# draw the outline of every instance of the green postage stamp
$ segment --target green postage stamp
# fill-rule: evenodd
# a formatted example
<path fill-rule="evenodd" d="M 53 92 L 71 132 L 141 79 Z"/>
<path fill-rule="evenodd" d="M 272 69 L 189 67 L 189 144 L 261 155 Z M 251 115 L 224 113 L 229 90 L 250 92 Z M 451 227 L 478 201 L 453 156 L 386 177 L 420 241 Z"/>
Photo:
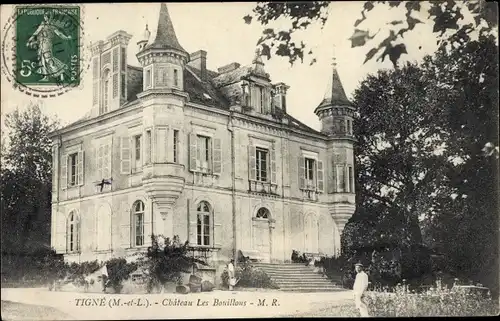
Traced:
<path fill-rule="evenodd" d="M 15 63 L 14 78 L 19 85 L 30 86 L 56 86 L 55 91 L 62 87 L 74 87 L 80 85 L 81 65 L 80 49 L 81 25 L 80 21 L 81 17 L 80 7 L 76 6 L 20 6 L 16 8 L 15 33 Z"/>

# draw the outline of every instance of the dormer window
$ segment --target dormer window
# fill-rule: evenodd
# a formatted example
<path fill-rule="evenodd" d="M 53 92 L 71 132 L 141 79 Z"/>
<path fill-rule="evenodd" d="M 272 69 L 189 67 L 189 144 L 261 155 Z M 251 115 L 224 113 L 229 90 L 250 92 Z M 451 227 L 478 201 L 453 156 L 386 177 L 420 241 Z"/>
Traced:
<path fill-rule="evenodd" d="M 253 107 L 257 112 L 262 113 L 262 114 L 267 113 L 269 107 L 268 105 L 267 94 L 267 90 L 264 86 L 254 85 L 253 87 L 251 100 L 253 103 Z"/>

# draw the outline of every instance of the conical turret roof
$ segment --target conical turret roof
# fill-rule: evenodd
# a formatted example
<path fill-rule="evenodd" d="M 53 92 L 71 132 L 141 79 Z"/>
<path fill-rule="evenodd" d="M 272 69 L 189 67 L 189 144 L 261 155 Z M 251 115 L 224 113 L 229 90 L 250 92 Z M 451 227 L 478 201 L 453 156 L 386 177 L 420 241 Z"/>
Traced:
<path fill-rule="evenodd" d="M 179 43 L 169 14 L 167 6 L 165 3 L 161 3 L 160 11 L 155 39 L 145 48 L 148 49 L 150 48 L 155 49 L 172 49 L 187 53 L 184 49 Z"/>
<path fill-rule="evenodd" d="M 353 107 L 353 105 L 348 99 L 346 95 L 337 70 L 335 58 L 333 58 L 332 69 L 332 74 L 329 80 L 327 88 L 323 99 L 317 109 L 324 107 L 337 106 L 348 106 Z"/>

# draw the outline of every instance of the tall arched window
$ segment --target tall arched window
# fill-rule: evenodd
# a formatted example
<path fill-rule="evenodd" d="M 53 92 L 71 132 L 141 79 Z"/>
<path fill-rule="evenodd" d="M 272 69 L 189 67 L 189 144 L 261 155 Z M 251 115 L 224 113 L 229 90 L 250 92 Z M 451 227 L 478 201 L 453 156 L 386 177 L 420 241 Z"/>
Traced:
<path fill-rule="evenodd" d="M 211 245 L 211 226 L 212 222 L 211 217 L 211 206 L 207 202 L 203 201 L 198 204 L 197 211 L 197 245 Z"/>
<path fill-rule="evenodd" d="M 100 114 L 105 113 L 109 110 L 109 106 L 111 97 L 111 73 L 109 69 L 106 69 L 103 74 L 102 83 L 102 103 L 100 111 Z"/>
<path fill-rule="evenodd" d="M 140 246 L 144 245 L 144 223 L 145 207 L 143 202 L 139 200 L 134 203 L 132 210 L 132 238 L 133 246 Z"/>
<path fill-rule="evenodd" d="M 77 252 L 79 249 L 79 222 L 78 217 L 76 211 L 71 211 L 68 217 L 67 226 L 67 252 L 70 253 Z"/>
<path fill-rule="evenodd" d="M 263 207 L 257 211 L 256 217 L 259 218 L 264 219 L 268 219 L 270 218 L 270 214 L 268 209 Z"/>

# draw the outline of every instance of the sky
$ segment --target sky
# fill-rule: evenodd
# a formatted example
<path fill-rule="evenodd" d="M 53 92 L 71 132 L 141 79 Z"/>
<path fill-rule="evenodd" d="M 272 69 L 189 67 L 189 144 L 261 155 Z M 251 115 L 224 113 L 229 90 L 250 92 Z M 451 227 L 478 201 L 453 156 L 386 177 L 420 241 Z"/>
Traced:
<path fill-rule="evenodd" d="M 311 67 L 307 62 L 290 65 L 288 59 L 276 56 L 268 60 L 264 58 L 265 68 L 270 75 L 273 82 L 283 82 L 290 86 L 287 98 L 288 113 L 315 129 L 320 129 L 319 121 L 313 111 L 322 100 L 331 74 L 331 63 L 334 52 L 337 62 L 337 69 L 347 95 L 350 99 L 354 91 L 364 78 L 380 69 L 392 68 L 392 64 L 388 59 L 384 62 L 371 61 L 363 64 L 366 53 L 388 35 L 387 21 L 404 18 L 397 9 L 376 8 L 368 14 L 368 20 L 358 27 L 375 32 L 380 29 L 376 38 L 363 47 L 351 48 L 350 37 L 354 31 L 354 22 L 360 18 L 363 2 L 332 2 L 329 8 L 329 19 L 322 30 L 319 23 L 298 34 L 314 52 L 317 63 Z M 249 25 L 244 23 L 243 17 L 251 12 L 256 3 L 232 3 L 168 3 L 169 12 L 180 44 L 190 53 L 202 49 L 207 51 L 207 67 L 212 70 L 232 62 L 237 62 L 243 65 L 250 64 L 255 55 L 256 45 L 264 27 L 255 21 Z M 90 43 L 101 40 L 118 30 L 124 30 L 133 36 L 128 47 L 129 65 L 139 65 L 135 56 L 137 52 L 137 43 L 144 31 L 146 23 L 152 33 L 151 39 L 155 36 L 160 3 L 146 4 L 129 3 L 125 4 L 83 4 L 85 56 L 89 57 L 90 53 L 88 47 Z M 6 81 L 2 72 L 1 95 L 2 130 L 4 128 L 3 116 L 18 107 L 22 109 L 30 103 L 38 103 L 46 114 L 58 117 L 64 125 L 76 121 L 91 110 L 91 76 L 88 69 L 83 76 L 83 85 L 81 89 L 75 89 L 56 98 L 46 98 L 37 101 L 12 87 L 12 84 Z M 402 56 L 403 60 L 420 61 L 425 54 L 432 53 L 436 48 L 436 39 L 432 33 L 430 24 L 419 24 L 412 33 L 404 37 L 409 54 Z M 2 38 L 7 17 L 13 13 L 13 6 L 2 6 L 1 15 Z M 274 23 L 281 26 L 287 23 L 280 20 Z M 89 59 L 83 63 L 88 65 Z"/>

